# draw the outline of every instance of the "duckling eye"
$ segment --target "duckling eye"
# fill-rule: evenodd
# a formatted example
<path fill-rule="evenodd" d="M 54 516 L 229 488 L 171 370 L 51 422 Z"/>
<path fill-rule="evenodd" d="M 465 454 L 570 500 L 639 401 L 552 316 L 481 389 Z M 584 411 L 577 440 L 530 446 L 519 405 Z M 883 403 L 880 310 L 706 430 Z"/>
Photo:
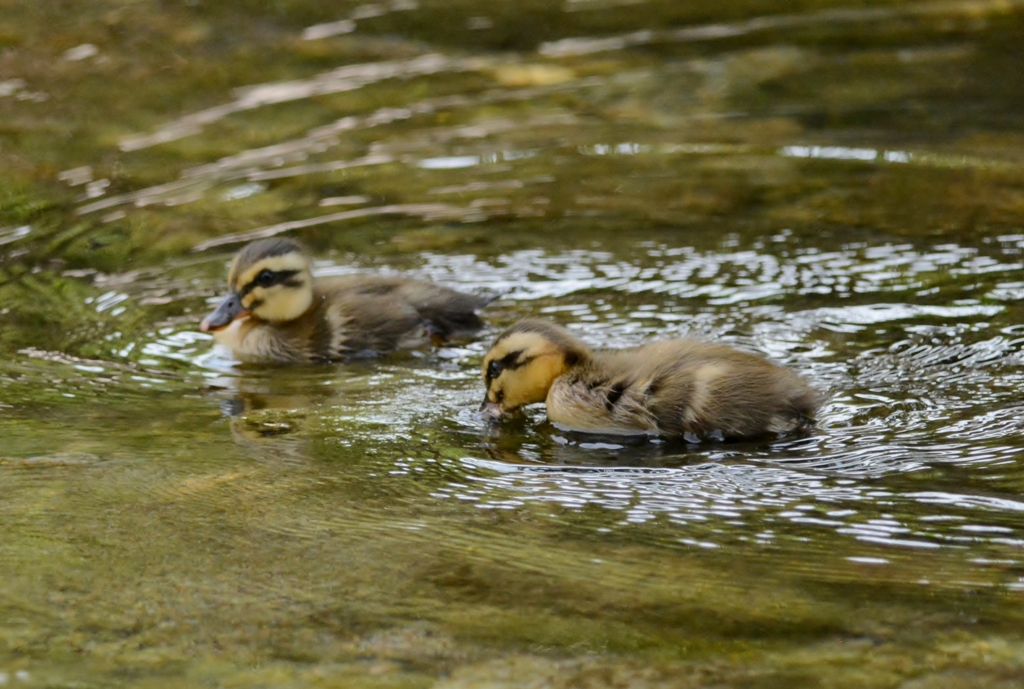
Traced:
<path fill-rule="evenodd" d="M 500 361 L 495 360 L 490 362 L 487 369 L 487 375 L 488 379 L 493 380 L 499 377 L 504 367 Z"/>
<path fill-rule="evenodd" d="M 274 272 L 267 269 L 264 269 L 258 274 L 254 280 L 255 284 L 261 287 L 270 287 L 276 282 L 276 276 Z"/>

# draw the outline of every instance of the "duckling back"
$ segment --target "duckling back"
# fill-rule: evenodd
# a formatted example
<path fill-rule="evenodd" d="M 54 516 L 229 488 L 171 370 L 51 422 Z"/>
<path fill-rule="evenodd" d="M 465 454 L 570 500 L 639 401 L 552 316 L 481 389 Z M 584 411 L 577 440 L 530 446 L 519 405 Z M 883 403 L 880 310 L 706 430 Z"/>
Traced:
<path fill-rule="evenodd" d="M 426 340 L 444 340 L 471 335 L 484 325 L 475 311 L 493 301 L 494 295 L 467 294 L 431 283 L 417 280 L 372 276 L 352 276 L 319 281 L 316 285 L 320 300 L 326 304 L 325 316 L 329 330 L 334 336 L 328 346 L 328 358 L 337 358 L 368 351 L 385 351 L 417 344 Z"/>
<path fill-rule="evenodd" d="M 723 345 L 685 339 L 654 343 L 630 350 L 593 353 L 589 359 L 554 383 L 547 398 L 549 419 L 579 430 L 604 433 L 644 433 L 671 438 L 736 438 L 795 431 L 812 423 L 821 401 L 819 393 L 797 374 L 774 364 L 764 358 Z"/>

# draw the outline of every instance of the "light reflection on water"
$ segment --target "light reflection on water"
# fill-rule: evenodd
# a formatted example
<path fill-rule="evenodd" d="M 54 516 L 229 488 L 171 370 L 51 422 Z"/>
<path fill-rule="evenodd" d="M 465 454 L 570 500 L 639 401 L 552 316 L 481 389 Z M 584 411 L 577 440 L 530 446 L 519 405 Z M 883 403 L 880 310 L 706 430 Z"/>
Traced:
<path fill-rule="evenodd" d="M 847 478 L 838 462 L 824 467 L 820 461 L 803 467 L 799 461 L 768 460 L 768 466 L 722 463 L 660 468 L 594 467 L 545 467 L 463 458 L 465 476 L 451 486 L 436 490 L 435 497 L 473 502 L 483 509 L 513 509 L 531 502 L 548 503 L 573 510 L 600 507 L 619 515 L 612 527 L 658 521 L 677 525 L 679 542 L 690 543 L 698 534 L 703 548 L 751 540 L 766 546 L 777 539 L 828 538 L 827 533 L 841 534 L 863 543 L 901 548 L 935 548 L 980 544 L 1018 546 L 1024 543 L 1019 525 L 1007 526 L 1007 513 L 1021 512 L 1024 502 L 1015 499 L 932 491 L 899 493 L 880 489 L 869 482 Z M 849 473 L 866 477 L 874 473 L 863 466 Z M 898 467 L 901 472 L 927 468 L 923 464 Z"/>
<path fill-rule="evenodd" d="M 922 17 L 937 15 L 949 18 L 951 9 L 966 11 L 972 16 L 1004 12 L 1007 5 L 1000 2 L 980 2 L 964 8 L 953 8 L 946 2 L 926 2 L 898 8 L 835 8 L 795 14 L 778 14 L 759 17 L 735 23 L 712 24 L 665 31 L 643 30 L 617 36 L 601 38 L 567 38 L 543 44 L 538 49 L 542 54 L 559 57 L 621 50 L 632 47 L 661 43 L 678 43 L 722 40 L 759 32 L 797 29 L 806 27 L 825 26 L 831 29 L 851 24 L 898 21 L 910 17 Z M 581 5 L 577 10 L 598 8 Z"/>

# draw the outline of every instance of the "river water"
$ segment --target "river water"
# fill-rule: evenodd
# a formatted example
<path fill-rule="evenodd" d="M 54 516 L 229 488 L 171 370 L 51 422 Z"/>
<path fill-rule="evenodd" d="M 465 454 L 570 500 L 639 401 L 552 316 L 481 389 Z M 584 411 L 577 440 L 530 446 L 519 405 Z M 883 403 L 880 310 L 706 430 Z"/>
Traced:
<path fill-rule="evenodd" d="M 0 3 L 0 603 L 0 685 L 70 687 L 903 687 L 1018 687 L 1024 680 L 1024 440 L 1021 436 L 1024 212 L 1024 3 L 1013 0 L 958 2 L 736 2 L 711 5 L 660 0 L 280 2 L 66 2 Z M 539 315 L 569 326 L 594 347 L 619 347 L 690 334 L 762 352 L 806 376 L 829 397 L 815 431 L 803 437 L 740 443 L 622 443 L 566 433 L 547 424 L 542 406 L 500 426 L 479 418 L 480 360 L 496 333 L 518 318 Z M 390 273 L 503 295 L 483 313 L 489 326 L 477 340 L 326 367 L 239 367 L 197 327 L 223 290 L 229 258 L 250 237 L 295 236 L 316 252 L 318 274 Z"/>

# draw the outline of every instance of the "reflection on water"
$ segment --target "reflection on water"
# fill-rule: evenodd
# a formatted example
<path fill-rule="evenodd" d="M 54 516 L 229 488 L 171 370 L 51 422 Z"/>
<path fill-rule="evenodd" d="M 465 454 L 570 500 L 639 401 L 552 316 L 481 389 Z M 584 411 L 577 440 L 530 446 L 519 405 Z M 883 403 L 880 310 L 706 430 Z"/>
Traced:
<path fill-rule="evenodd" d="M 823 27 L 831 31 L 849 24 L 891 22 L 909 18 L 926 18 L 933 15 L 947 22 L 957 18 L 976 18 L 991 14 L 1002 14 L 1009 9 L 1008 3 L 993 1 L 958 5 L 945 2 L 922 2 L 903 7 L 825 9 L 821 11 L 758 17 L 735 23 L 712 24 L 665 31 L 644 30 L 618 36 L 596 39 L 567 38 L 543 44 L 539 48 L 540 53 L 551 56 L 567 56 L 619 50 L 656 43 L 666 43 L 721 40 L 759 32 L 795 29 L 807 27 Z"/>
<path fill-rule="evenodd" d="M 863 543 L 908 548 L 936 548 L 967 543 L 1017 547 L 1023 544 L 1019 524 L 1004 527 L 1008 512 L 1021 512 L 1024 502 L 1011 499 L 936 492 L 895 493 L 842 477 L 841 465 L 802 467 L 800 461 L 780 462 L 781 468 L 718 463 L 672 468 L 545 468 L 466 459 L 468 484 L 459 483 L 438 490 L 434 495 L 473 502 L 486 509 L 514 509 L 532 501 L 556 504 L 567 509 L 582 510 L 591 505 L 621 513 L 621 519 L 603 530 L 661 520 L 680 526 L 679 542 L 706 548 L 717 548 L 745 540 L 766 545 L 777 539 L 821 538 L 818 529 L 845 535 Z M 1021 586 L 1016 577 L 1007 585 Z"/>
<path fill-rule="evenodd" d="M 117 684 L 130 675 L 141 686 L 512 686 L 505 678 L 551 686 L 1017 686 L 1020 676 L 1024 530 L 1021 471 L 1022 215 L 1018 37 L 1024 21 L 1021 2 L 808 4 L 786 8 L 581 0 L 524 11 L 519 3 L 394 2 L 333 7 L 293 0 L 268 8 L 104 5 L 103 30 L 41 4 L 10 9 L 12 32 L 0 31 L 0 114 L 13 136 L 0 132 L 0 506 L 7 536 L 0 545 L 0 684 Z M 828 394 L 819 424 L 809 435 L 749 442 L 692 444 L 576 435 L 547 424 L 542 406 L 499 425 L 479 417 L 479 362 L 497 331 L 528 314 L 563 322 L 594 347 L 621 347 L 686 335 L 725 341 L 791 366 Z M 489 327 L 478 340 L 327 367 L 239 367 L 197 327 L 222 289 L 230 253 L 252 237 L 295 235 L 315 252 L 317 274 L 396 273 L 503 295 L 484 312 Z M 146 36 L 153 49 L 140 52 L 127 37 Z"/>

